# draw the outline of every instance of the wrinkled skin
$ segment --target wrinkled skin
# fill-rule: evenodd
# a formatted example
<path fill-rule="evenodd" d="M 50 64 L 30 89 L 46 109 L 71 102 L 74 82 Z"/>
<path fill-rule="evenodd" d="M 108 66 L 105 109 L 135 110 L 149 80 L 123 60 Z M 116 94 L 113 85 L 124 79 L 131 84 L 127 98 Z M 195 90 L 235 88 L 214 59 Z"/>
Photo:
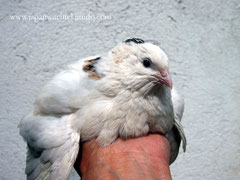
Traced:
<path fill-rule="evenodd" d="M 171 178 L 169 167 L 170 146 L 167 139 L 163 136 L 154 134 L 150 134 L 150 135 L 128 140 L 117 139 L 113 144 L 105 147 L 99 147 L 95 139 L 84 143 L 82 149 L 82 158 L 78 159 L 76 165 L 75 163 L 75 168 L 78 172 L 81 171 L 82 179 L 149 179 L 162 179 L 167 180 Z"/>

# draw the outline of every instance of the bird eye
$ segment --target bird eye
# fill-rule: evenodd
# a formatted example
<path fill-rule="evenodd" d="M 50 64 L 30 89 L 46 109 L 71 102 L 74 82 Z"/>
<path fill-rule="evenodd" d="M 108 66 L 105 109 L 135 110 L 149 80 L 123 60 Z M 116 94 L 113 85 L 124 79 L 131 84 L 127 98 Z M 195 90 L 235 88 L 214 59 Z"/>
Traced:
<path fill-rule="evenodd" d="M 151 65 L 151 60 L 148 58 L 144 58 L 142 62 L 145 67 L 150 67 Z"/>

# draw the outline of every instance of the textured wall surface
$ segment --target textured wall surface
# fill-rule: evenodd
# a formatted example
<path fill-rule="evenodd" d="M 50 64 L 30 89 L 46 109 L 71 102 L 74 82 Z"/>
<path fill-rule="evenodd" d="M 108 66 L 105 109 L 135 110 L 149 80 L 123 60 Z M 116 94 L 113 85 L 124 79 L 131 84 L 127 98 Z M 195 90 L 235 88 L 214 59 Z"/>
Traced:
<path fill-rule="evenodd" d="M 240 179 L 240 72 L 240 2 L 236 0 L 214 0 L 210 1 L 202 0 L 196 1 L 188 0 L 134 1 L 120 0 L 116 2 L 104 0 L 84 1 L 71 0 L 67 1 L 61 0 L 37 1 L 15 0 L 0 0 L 0 134 L 0 179 L 19 180 L 24 179 L 25 153 L 26 146 L 18 132 L 17 125 L 21 117 L 32 110 L 34 99 L 45 83 L 65 65 L 77 60 L 81 57 L 98 54 L 107 51 L 119 42 L 129 37 L 139 37 L 158 41 L 167 53 L 170 59 L 170 69 L 174 83 L 181 93 L 184 94 L 186 103 L 183 123 L 188 141 L 187 153 L 180 152 L 178 159 L 171 167 L 173 179 L 202 179 L 207 180 L 228 179 L 235 180 Z M 87 16 L 110 15 L 112 19 L 84 20 L 77 19 L 61 20 L 55 20 L 51 19 L 41 20 L 36 19 L 26 20 L 21 16 L 20 20 L 11 19 L 10 15 L 25 15 L 29 16 L 56 15 Z M 74 173 L 70 179 L 78 179 Z"/>

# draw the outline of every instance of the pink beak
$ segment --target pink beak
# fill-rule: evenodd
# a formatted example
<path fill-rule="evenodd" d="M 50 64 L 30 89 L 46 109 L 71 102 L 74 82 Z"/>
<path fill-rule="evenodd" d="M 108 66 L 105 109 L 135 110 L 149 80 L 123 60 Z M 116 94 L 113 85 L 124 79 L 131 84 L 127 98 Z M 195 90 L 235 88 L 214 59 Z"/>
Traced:
<path fill-rule="evenodd" d="M 163 84 L 164 84 L 170 88 L 172 89 L 172 81 L 170 77 L 168 69 L 163 69 L 165 70 L 161 70 L 159 71 L 161 75 L 161 77 L 158 77 L 159 81 Z"/>

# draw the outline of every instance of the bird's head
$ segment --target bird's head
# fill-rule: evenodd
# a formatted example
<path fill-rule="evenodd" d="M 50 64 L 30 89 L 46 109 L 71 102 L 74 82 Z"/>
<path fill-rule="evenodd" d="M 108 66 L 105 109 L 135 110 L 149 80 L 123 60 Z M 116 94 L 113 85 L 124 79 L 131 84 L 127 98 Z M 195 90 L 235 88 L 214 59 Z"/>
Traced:
<path fill-rule="evenodd" d="M 169 75 L 168 66 L 168 57 L 160 47 L 149 42 L 144 42 L 143 40 L 135 38 L 131 39 L 127 39 L 125 42 L 121 43 L 110 51 L 110 56 L 113 63 L 112 67 L 117 77 L 121 82 L 129 88 L 134 89 L 149 88 L 157 86 L 167 86 L 172 89 L 172 83 L 171 79 Z"/>

